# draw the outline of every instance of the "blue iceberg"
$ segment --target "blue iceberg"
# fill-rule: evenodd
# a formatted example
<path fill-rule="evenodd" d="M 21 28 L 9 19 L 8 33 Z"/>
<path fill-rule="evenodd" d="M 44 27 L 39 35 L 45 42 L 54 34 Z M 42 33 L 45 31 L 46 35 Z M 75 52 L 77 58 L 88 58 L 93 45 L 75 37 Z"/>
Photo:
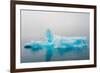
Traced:
<path fill-rule="evenodd" d="M 45 61 L 50 61 L 52 56 L 53 56 L 53 49 L 57 49 L 60 55 L 63 56 L 64 54 L 65 53 L 69 51 L 74 50 L 78 51 L 83 49 L 88 48 L 88 44 L 87 39 L 86 37 L 67 37 L 63 36 L 53 35 L 53 34 L 49 28 L 46 32 L 46 41 L 32 41 L 28 43 L 25 44 L 24 48 L 28 49 L 32 49 L 31 50 L 36 52 L 37 51 L 41 50 L 42 49 L 46 49 Z"/>

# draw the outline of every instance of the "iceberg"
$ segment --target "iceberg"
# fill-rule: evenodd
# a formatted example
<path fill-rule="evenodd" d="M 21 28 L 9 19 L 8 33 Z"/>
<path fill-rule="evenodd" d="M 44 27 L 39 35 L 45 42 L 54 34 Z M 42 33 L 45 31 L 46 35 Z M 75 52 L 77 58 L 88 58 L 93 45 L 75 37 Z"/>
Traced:
<path fill-rule="evenodd" d="M 37 51 L 41 50 L 42 49 L 46 49 L 45 61 L 50 61 L 52 56 L 53 56 L 53 49 L 57 49 L 60 55 L 63 56 L 63 54 L 69 51 L 74 50 L 79 50 L 83 49 L 88 48 L 88 42 L 86 37 L 70 37 L 55 35 L 53 34 L 50 29 L 47 29 L 46 32 L 45 36 L 46 34 L 46 40 L 44 41 L 33 41 L 26 43 L 25 44 L 24 48 L 28 49 L 32 49 L 31 50 L 36 52 Z"/>

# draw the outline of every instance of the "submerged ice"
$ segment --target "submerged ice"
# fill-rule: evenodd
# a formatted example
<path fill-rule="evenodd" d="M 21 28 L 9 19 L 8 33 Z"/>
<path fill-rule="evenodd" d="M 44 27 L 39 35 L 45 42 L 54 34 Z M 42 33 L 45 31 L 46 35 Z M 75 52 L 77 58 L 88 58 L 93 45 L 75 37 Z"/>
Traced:
<path fill-rule="evenodd" d="M 54 52 L 53 53 L 53 49 L 57 49 L 59 54 L 62 56 L 65 54 L 63 53 L 65 53 L 72 50 L 79 51 L 83 49 L 88 48 L 88 44 L 87 39 L 86 37 L 67 37 L 63 36 L 53 35 L 53 34 L 49 28 L 46 32 L 45 37 L 46 35 L 46 40 L 44 41 L 33 41 L 26 43 L 25 44 L 24 48 L 31 49 L 31 50 L 36 52 L 37 51 L 41 50 L 42 49 L 46 49 L 45 61 L 50 61 L 52 57 Z"/>

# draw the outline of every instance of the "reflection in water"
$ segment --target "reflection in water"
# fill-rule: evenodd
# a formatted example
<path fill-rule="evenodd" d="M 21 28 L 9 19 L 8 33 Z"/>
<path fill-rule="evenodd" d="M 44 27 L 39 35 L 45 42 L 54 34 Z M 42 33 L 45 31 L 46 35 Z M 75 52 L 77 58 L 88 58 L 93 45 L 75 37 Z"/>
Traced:
<path fill-rule="evenodd" d="M 66 37 L 54 35 L 53 34 L 49 29 L 46 31 L 46 41 L 33 41 L 29 43 L 26 43 L 24 47 L 25 48 L 30 49 L 35 52 L 39 51 L 43 49 L 45 49 L 46 50 L 45 61 L 51 61 L 51 59 L 53 55 L 54 51 L 52 50 L 56 49 L 57 49 L 57 50 L 59 54 L 59 55 L 63 56 L 65 53 L 74 50 L 72 51 L 77 51 L 79 53 L 82 51 L 84 51 L 82 50 L 88 48 L 88 44 L 87 39 L 86 37 Z"/>

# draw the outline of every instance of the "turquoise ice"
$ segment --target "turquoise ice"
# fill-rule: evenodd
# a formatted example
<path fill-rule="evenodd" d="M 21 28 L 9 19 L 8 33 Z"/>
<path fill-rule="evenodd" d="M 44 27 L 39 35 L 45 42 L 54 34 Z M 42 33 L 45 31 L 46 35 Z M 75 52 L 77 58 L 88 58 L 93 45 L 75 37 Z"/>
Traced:
<path fill-rule="evenodd" d="M 53 53 L 53 49 L 57 49 L 59 54 L 62 56 L 65 54 L 63 53 L 65 53 L 72 50 L 79 51 L 81 51 L 83 49 L 88 48 L 88 44 L 87 39 L 86 37 L 73 37 L 59 36 L 52 33 L 50 29 L 47 29 L 46 32 L 45 36 L 46 34 L 46 40 L 44 41 L 33 41 L 25 44 L 24 48 L 31 49 L 31 50 L 36 52 L 42 49 L 46 49 L 45 61 L 51 61 L 51 59 L 53 55 L 54 51 Z"/>

